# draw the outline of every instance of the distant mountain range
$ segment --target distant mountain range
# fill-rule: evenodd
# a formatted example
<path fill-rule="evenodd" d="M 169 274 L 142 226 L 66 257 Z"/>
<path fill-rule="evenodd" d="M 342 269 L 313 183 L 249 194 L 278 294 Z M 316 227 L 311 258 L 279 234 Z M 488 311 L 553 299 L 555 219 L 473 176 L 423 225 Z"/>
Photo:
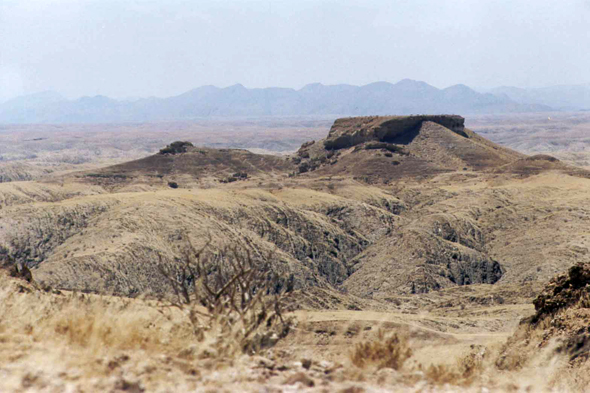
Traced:
<path fill-rule="evenodd" d="M 590 83 L 583 85 L 566 85 L 538 88 L 530 88 L 526 89 L 522 88 L 504 86 L 489 90 L 488 92 L 500 97 L 504 96 L 515 102 L 522 104 L 529 104 L 546 105 L 558 110 L 586 110 L 590 109 Z"/>
<path fill-rule="evenodd" d="M 310 84 L 299 90 L 284 88 L 249 89 L 239 84 L 225 88 L 205 86 L 194 89 L 180 95 L 167 98 L 146 98 L 134 100 L 116 100 L 104 96 L 84 97 L 70 101 L 55 92 L 45 92 L 16 98 L 0 105 L 0 123 L 101 123 L 166 121 L 218 117 L 315 116 L 394 115 L 456 113 L 461 114 L 482 114 L 550 111 L 563 109 L 576 110 L 590 108 L 590 85 L 568 86 L 540 89 L 522 89 L 510 87 L 503 87 L 483 92 L 478 92 L 464 85 L 456 85 L 441 90 L 423 82 L 405 79 L 395 84 L 378 82 L 363 86 Z"/>

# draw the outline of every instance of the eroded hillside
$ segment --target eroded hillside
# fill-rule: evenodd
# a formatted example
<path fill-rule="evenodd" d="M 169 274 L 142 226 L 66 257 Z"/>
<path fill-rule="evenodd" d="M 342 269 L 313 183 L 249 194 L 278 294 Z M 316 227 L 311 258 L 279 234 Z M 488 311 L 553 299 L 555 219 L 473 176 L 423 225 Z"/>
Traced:
<path fill-rule="evenodd" d="M 583 387 L 588 333 L 574 330 L 587 320 L 586 268 L 567 270 L 589 258 L 590 184 L 588 173 L 546 155 L 526 156 L 488 141 L 465 127 L 459 116 L 355 117 L 336 121 L 325 139 L 306 143 L 295 154 L 283 157 L 256 154 L 242 150 L 202 148 L 185 142 L 171 144 L 153 156 L 104 168 L 63 174 L 42 182 L 20 181 L 0 184 L 0 263 L 29 282 L 0 275 L 0 307 L 11 323 L 0 320 L 0 352 L 0 372 L 8 373 L 0 388 L 55 390 L 61 389 L 163 391 L 173 382 L 189 390 L 201 387 L 258 391 L 263 384 L 280 391 L 329 389 L 351 392 L 390 390 L 459 390 Z M 225 358 L 196 338 L 186 310 L 153 301 L 172 291 L 171 279 L 194 283 L 195 276 L 166 276 L 166 267 L 178 267 L 206 243 L 213 276 L 227 264 L 226 246 L 239 248 L 280 278 L 269 296 L 293 287 L 290 317 L 297 319 L 294 331 L 263 357 Z M 86 359 L 76 365 L 56 359 L 54 348 L 65 348 L 72 359 Z M 518 325 L 521 318 L 535 315 L 531 302 L 537 297 L 537 320 Z M 546 281 L 562 272 L 570 272 L 543 290 Z M 125 297 L 79 296 L 78 291 Z M 558 376 L 569 371 L 576 378 L 563 382 Z M 60 367 L 45 367 L 41 357 Z M 100 348 L 89 356 L 87 348 Z"/>
<path fill-rule="evenodd" d="M 2 201 L 0 241 L 6 260 L 30 266 L 38 280 L 59 288 L 99 291 L 107 290 L 126 295 L 167 290 L 158 270 L 158 263 L 180 261 L 188 247 L 198 247 L 210 238 L 214 245 L 239 244 L 259 255 L 272 252 L 274 270 L 294 277 L 297 289 L 318 288 L 347 292 L 362 299 L 386 301 L 402 296 L 417 296 L 450 287 L 483 284 L 497 285 L 541 282 L 586 257 L 588 244 L 583 230 L 589 218 L 586 173 L 547 157 L 530 158 L 489 142 L 464 127 L 463 117 L 455 116 L 349 118 L 336 121 L 326 139 L 304 145 L 295 155 L 286 157 L 258 155 L 242 150 L 200 148 L 187 145 L 178 151 L 167 149 L 147 158 L 94 171 L 67 175 L 49 183 L 13 183 L 0 185 Z"/>

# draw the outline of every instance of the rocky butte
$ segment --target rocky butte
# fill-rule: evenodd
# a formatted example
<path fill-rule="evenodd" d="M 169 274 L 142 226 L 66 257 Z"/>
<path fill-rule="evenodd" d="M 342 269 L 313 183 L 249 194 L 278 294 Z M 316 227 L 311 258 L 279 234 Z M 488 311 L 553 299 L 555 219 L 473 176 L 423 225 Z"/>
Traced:
<path fill-rule="evenodd" d="M 417 115 L 415 116 L 359 117 L 337 119 L 333 125 L 325 142 L 326 149 L 341 149 L 350 147 L 367 142 L 372 141 L 389 142 L 394 140 L 398 137 L 419 127 L 425 121 L 436 123 L 462 136 L 467 136 L 464 131 L 464 118 L 456 115 Z"/>

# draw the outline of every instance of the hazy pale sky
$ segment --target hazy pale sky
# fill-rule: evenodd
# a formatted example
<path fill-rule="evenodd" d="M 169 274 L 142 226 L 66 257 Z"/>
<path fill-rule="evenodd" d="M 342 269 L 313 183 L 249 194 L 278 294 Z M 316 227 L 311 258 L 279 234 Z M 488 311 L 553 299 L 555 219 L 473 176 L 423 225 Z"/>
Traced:
<path fill-rule="evenodd" d="M 202 85 L 228 86 L 237 83 L 250 87 L 278 86 L 299 88 L 308 83 L 319 82 L 326 84 L 346 83 L 360 85 L 376 81 L 396 82 L 404 78 L 422 80 L 440 88 L 460 83 L 478 87 L 509 85 L 526 87 L 590 83 L 590 0 L 358 0 L 276 0 L 190 1 L 168 0 L 0 0 L 0 101 L 19 95 L 53 89 L 69 97 L 100 94 L 118 98 L 138 96 L 171 96 Z"/>

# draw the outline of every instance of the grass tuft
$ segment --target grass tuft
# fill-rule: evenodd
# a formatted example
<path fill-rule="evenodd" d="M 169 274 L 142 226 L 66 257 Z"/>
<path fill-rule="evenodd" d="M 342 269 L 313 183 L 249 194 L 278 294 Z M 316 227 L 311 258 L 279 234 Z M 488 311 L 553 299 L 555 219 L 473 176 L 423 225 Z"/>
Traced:
<path fill-rule="evenodd" d="M 376 341 L 367 341 L 358 343 L 354 348 L 350 354 L 350 359 L 355 366 L 362 368 L 369 366 L 374 366 L 378 369 L 387 368 L 391 368 L 397 370 L 401 369 L 404 363 L 412 354 L 407 337 L 396 333 L 386 336 L 382 330 L 379 330 Z"/>

